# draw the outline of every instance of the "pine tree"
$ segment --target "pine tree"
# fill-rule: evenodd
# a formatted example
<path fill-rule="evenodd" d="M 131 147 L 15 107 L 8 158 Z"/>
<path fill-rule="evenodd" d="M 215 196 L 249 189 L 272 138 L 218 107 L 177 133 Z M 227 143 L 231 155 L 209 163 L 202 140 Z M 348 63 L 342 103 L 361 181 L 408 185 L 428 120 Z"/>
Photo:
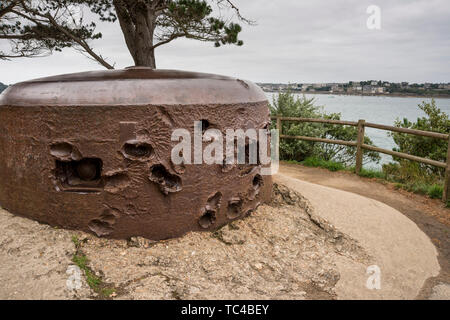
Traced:
<path fill-rule="evenodd" d="M 96 53 L 90 44 L 94 40 L 101 38 L 102 34 L 96 31 L 96 22 L 86 20 L 86 14 L 88 10 L 96 15 L 101 22 L 119 23 L 127 46 L 136 66 L 156 67 L 155 50 L 159 47 L 179 38 L 185 38 L 214 43 L 216 47 L 228 44 L 243 45 L 243 41 L 238 38 L 242 29 L 239 23 L 223 17 L 222 12 L 231 10 L 237 20 L 250 24 L 253 22 L 245 19 L 231 0 L 1 0 L 0 5 L 0 40 L 6 41 L 11 45 L 8 52 L 0 52 L 0 59 L 7 59 L 48 55 L 55 51 L 60 51 L 64 48 L 74 48 L 109 69 L 115 68 L 100 54 Z"/>

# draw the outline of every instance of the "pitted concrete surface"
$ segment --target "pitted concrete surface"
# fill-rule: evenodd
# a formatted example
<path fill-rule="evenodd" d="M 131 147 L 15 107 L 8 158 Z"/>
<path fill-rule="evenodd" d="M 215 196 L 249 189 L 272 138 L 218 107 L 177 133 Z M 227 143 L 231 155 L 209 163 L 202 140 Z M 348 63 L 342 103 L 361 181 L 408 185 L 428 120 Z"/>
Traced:
<path fill-rule="evenodd" d="M 396 210 L 380 202 L 347 192 L 306 182 L 280 174 L 275 177 L 274 181 L 283 184 L 302 195 L 309 200 L 317 215 L 331 223 L 335 228 L 357 241 L 373 258 L 372 264 L 378 266 L 380 270 L 380 289 L 368 290 L 366 286 L 367 279 L 372 274 L 365 274 L 369 266 L 361 264 L 349 264 L 346 257 L 341 257 L 336 261 L 341 277 L 336 286 L 336 293 L 339 299 L 414 299 L 419 293 L 426 280 L 439 274 L 440 268 L 437 258 L 437 250 L 427 236 L 410 220 Z"/>

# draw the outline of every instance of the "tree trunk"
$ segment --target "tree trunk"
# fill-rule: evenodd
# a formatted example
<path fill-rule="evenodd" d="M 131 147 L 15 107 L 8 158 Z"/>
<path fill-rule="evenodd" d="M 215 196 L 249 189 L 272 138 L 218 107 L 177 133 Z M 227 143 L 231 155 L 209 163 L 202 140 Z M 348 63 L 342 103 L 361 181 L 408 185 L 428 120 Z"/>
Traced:
<path fill-rule="evenodd" d="M 136 30 L 135 39 L 136 49 L 133 57 L 136 66 L 143 66 L 152 68 L 156 68 L 153 45 L 153 40 L 155 25 L 155 15 L 147 7 L 147 11 L 141 11 L 139 9 L 136 13 Z"/>
<path fill-rule="evenodd" d="M 153 44 L 153 38 L 156 25 L 156 15 L 152 8 L 148 5 L 143 4 L 135 5 L 131 5 L 124 1 L 114 0 L 114 3 L 119 20 L 121 28 L 123 32 L 127 46 L 134 60 L 135 66 L 140 66 L 149 67 L 155 70 L 156 66 Z"/>

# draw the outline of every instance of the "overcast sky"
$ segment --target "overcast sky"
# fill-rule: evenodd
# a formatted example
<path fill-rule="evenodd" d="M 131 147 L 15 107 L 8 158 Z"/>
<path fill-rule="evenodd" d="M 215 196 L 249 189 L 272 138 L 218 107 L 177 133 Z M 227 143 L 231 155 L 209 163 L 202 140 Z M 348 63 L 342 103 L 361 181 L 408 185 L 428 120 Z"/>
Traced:
<path fill-rule="evenodd" d="M 235 0 L 241 9 L 242 14 L 256 21 L 257 26 L 245 26 L 241 36 L 245 43 L 243 47 L 228 46 L 215 49 L 212 43 L 202 43 L 191 40 L 178 40 L 157 50 L 156 55 L 158 68 L 190 70 L 228 75 L 259 82 L 346 82 L 350 80 L 377 80 L 423 82 L 450 82 L 450 0 L 275 0 Z M 9 84 L 37 77 L 98 69 L 103 68 L 73 50 L 65 50 L 49 57 L 6 61 L 0 61 L 0 81 Z M 127 50 L 118 24 L 99 24 L 98 30 L 103 33 L 103 39 L 93 43 L 94 48 L 118 68 L 132 66 L 132 60 Z M 366 12 L 369 5 L 378 5 L 381 9 L 381 30 L 369 30 L 365 24 L 369 16 Z M 0 49 L 5 45 L 0 43 Z"/>

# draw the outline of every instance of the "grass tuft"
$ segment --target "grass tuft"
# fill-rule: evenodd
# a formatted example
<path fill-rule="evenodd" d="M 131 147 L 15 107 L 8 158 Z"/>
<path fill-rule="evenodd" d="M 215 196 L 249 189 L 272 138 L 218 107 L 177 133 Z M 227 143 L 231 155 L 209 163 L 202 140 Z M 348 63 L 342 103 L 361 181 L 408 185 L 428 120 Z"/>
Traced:
<path fill-rule="evenodd" d="M 345 170 L 345 166 L 342 163 L 320 159 L 315 157 L 309 157 L 300 163 L 303 165 L 310 167 L 319 167 L 327 169 L 331 171 L 336 171 Z"/>
<path fill-rule="evenodd" d="M 373 169 L 366 169 L 362 168 L 360 174 L 359 172 L 359 176 L 367 178 L 371 178 L 384 179 L 386 178 L 386 176 L 382 171 Z"/>
<path fill-rule="evenodd" d="M 443 187 L 442 185 L 434 184 L 433 185 L 429 187 L 427 193 L 429 197 L 435 199 L 439 199 L 442 197 L 443 191 Z"/>
<path fill-rule="evenodd" d="M 81 252 L 81 242 L 76 236 L 72 236 L 72 241 L 75 245 L 76 251 L 72 258 L 72 262 L 77 266 L 84 272 L 86 278 L 86 282 L 92 290 L 98 294 L 100 299 L 106 299 L 110 298 L 112 294 L 116 293 L 116 289 L 112 287 L 108 284 L 104 283 L 101 277 L 97 276 L 93 271 L 88 265 L 89 261 L 86 255 Z"/>

